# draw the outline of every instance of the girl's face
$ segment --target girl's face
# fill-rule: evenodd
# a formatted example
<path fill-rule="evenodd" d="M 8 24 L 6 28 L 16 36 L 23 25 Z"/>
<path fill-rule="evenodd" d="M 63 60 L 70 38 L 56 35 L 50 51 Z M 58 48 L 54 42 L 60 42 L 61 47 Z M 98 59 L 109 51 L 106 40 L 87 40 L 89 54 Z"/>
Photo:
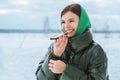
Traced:
<path fill-rule="evenodd" d="M 62 28 L 64 32 L 68 32 L 68 35 L 66 36 L 71 37 L 75 34 L 78 24 L 79 20 L 79 16 L 78 16 L 72 12 L 70 11 L 69 11 L 67 12 L 63 15 L 61 19 L 63 20 L 61 20 L 62 26 Z"/>

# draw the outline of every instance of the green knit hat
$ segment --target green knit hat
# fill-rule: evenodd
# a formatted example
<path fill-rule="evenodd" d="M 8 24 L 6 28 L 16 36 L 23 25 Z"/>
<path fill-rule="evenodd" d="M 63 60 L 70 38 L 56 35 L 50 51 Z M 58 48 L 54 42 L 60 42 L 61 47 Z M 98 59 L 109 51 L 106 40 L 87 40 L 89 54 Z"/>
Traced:
<path fill-rule="evenodd" d="M 83 7 L 80 6 L 81 10 L 81 12 L 79 22 L 75 33 L 74 36 L 77 36 L 83 34 L 83 32 L 87 29 L 91 27 L 91 24 L 88 16 L 86 12 Z"/>

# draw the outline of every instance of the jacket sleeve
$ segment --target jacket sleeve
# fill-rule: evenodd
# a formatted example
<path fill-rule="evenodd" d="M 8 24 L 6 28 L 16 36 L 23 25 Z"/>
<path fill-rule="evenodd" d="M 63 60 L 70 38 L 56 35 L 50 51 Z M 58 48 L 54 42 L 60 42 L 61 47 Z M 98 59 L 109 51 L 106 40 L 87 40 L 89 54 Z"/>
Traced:
<path fill-rule="evenodd" d="M 107 58 L 105 53 L 102 49 L 101 47 L 96 47 L 92 52 L 92 54 L 90 58 L 90 61 L 88 66 L 88 70 L 85 72 L 77 68 L 73 65 L 71 65 L 67 64 L 66 68 L 63 74 L 61 75 L 60 80 L 108 80 L 107 69 Z"/>
<path fill-rule="evenodd" d="M 48 66 L 50 58 L 51 59 L 58 59 L 58 57 L 54 55 L 53 56 L 53 51 L 52 47 L 53 49 L 52 45 L 48 48 L 47 54 L 46 54 L 44 58 L 43 56 L 43 58 L 40 62 L 38 67 L 36 71 L 36 76 L 37 80 L 55 80 L 57 77 L 58 76 L 50 71 Z"/>

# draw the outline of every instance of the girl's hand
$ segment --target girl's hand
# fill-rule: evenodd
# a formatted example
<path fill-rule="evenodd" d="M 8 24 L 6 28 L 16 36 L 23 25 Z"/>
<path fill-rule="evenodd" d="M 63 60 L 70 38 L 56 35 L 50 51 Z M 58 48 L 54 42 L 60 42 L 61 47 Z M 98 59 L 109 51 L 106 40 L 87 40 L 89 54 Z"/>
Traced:
<path fill-rule="evenodd" d="M 54 54 L 57 56 L 61 56 L 65 49 L 68 41 L 68 37 L 67 39 L 66 35 L 63 35 L 61 36 L 57 39 L 55 40 L 54 45 Z"/>
<path fill-rule="evenodd" d="M 66 65 L 63 61 L 59 60 L 52 60 L 51 58 L 49 65 L 49 69 L 54 73 L 59 74 L 63 73 L 66 67 Z"/>

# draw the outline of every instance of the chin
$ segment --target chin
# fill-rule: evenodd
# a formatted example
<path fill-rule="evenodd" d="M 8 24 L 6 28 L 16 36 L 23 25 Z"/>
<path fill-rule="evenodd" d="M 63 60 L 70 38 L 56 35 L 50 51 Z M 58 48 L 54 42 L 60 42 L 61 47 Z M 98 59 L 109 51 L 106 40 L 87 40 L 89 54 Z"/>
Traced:
<path fill-rule="evenodd" d="M 69 34 L 66 36 L 71 37 L 74 35 Z"/>

